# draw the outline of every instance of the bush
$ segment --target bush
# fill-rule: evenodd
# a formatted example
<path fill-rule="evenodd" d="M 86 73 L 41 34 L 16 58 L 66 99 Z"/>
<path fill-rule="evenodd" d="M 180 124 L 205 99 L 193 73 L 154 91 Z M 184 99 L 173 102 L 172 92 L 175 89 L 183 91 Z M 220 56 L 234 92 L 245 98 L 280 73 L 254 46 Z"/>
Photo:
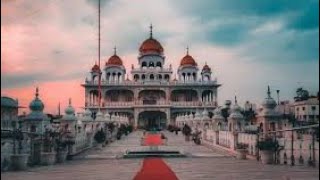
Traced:
<path fill-rule="evenodd" d="M 238 149 L 247 149 L 248 148 L 248 144 L 240 143 L 238 143 L 236 147 Z"/>
<path fill-rule="evenodd" d="M 106 133 L 102 130 L 98 131 L 95 135 L 94 138 L 97 143 L 102 143 L 106 141 Z"/>
<path fill-rule="evenodd" d="M 261 150 L 270 150 L 274 151 L 278 149 L 279 147 L 278 141 L 276 140 L 274 140 L 269 138 L 267 139 L 266 139 L 262 141 L 258 141 L 257 146 L 258 149 Z"/>

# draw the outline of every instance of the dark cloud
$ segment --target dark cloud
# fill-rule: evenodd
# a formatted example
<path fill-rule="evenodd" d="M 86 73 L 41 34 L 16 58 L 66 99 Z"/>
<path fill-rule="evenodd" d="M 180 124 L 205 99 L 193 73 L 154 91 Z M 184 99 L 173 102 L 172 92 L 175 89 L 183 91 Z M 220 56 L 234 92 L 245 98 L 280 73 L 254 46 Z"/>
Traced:
<path fill-rule="evenodd" d="M 249 29 L 247 26 L 240 24 L 225 24 L 227 25 L 222 25 L 213 30 L 208 33 L 207 32 L 208 38 L 208 40 L 215 44 L 226 46 L 228 46 L 239 45 L 242 41 L 246 40 L 247 34 L 247 33 Z"/>
<path fill-rule="evenodd" d="M 299 12 L 297 16 L 296 15 L 293 19 L 289 19 L 288 26 L 288 28 L 291 28 L 297 30 L 305 30 L 319 28 L 319 1 L 314 1 L 316 2 L 311 2 L 307 7 L 300 12 Z"/>

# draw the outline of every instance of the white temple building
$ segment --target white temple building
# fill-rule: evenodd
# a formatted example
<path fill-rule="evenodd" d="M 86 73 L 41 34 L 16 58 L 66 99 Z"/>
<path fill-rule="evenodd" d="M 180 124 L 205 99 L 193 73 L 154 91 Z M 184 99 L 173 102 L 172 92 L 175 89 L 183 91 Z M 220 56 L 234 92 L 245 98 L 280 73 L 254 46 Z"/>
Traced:
<path fill-rule="evenodd" d="M 186 54 L 180 61 L 180 66 L 175 72 L 171 65 L 166 65 L 166 58 L 164 49 L 158 40 L 153 37 L 151 25 L 150 36 L 141 45 L 139 49 L 138 61 L 139 67 L 132 66 L 130 76 L 124 65 L 125 60 L 122 60 L 115 50 L 114 54 L 106 61 L 102 71 L 98 65 L 94 65 L 91 70 L 91 76 L 86 78 L 85 83 L 81 85 L 85 88 L 85 108 L 90 110 L 94 118 L 99 110 L 104 114 L 109 113 L 112 118 L 126 117 L 132 125 L 137 128 L 165 128 L 167 125 L 176 123 L 177 118 L 186 115 L 195 116 L 197 109 L 202 113 L 205 109 L 211 118 L 214 110 L 217 106 L 218 84 L 216 78 L 213 77 L 212 69 L 206 64 L 201 67 L 189 53 L 189 49 Z M 101 73 L 101 108 L 99 105 L 99 73 Z M 173 76 L 177 74 L 178 79 Z"/>

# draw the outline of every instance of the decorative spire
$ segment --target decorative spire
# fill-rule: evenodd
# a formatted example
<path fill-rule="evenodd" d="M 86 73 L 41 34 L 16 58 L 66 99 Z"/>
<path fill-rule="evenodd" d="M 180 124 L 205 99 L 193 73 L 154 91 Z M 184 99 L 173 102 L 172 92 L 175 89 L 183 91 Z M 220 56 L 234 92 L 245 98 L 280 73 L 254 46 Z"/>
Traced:
<path fill-rule="evenodd" d="M 187 46 L 186 50 L 186 54 L 189 55 L 189 46 Z"/>
<path fill-rule="evenodd" d="M 268 84 L 268 88 L 267 95 L 268 93 L 268 98 L 271 98 L 270 86 Z"/>
<path fill-rule="evenodd" d="M 39 95 L 39 89 L 40 88 L 36 87 L 36 95 L 35 93 L 36 97 L 37 99 Z"/>
<path fill-rule="evenodd" d="M 150 27 L 150 38 L 153 38 L 153 26 L 151 22 Z"/>
<path fill-rule="evenodd" d="M 235 104 L 237 104 L 237 96 L 235 96 Z"/>
<path fill-rule="evenodd" d="M 117 55 L 117 47 L 115 45 L 114 50 L 114 55 Z"/>
<path fill-rule="evenodd" d="M 69 106 L 71 106 L 71 98 L 69 98 Z"/>

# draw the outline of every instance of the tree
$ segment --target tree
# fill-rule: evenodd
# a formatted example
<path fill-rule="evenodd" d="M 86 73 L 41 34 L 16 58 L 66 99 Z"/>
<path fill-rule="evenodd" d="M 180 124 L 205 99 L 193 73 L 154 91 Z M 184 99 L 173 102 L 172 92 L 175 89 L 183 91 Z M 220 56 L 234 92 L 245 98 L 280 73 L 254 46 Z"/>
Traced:
<path fill-rule="evenodd" d="M 303 101 L 309 99 L 310 96 L 308 91 L 303 89 L 301 86 L 300 89 L 299 87 L 296 91 L 296 97 L 294 97 L 295 101 Z"/>

